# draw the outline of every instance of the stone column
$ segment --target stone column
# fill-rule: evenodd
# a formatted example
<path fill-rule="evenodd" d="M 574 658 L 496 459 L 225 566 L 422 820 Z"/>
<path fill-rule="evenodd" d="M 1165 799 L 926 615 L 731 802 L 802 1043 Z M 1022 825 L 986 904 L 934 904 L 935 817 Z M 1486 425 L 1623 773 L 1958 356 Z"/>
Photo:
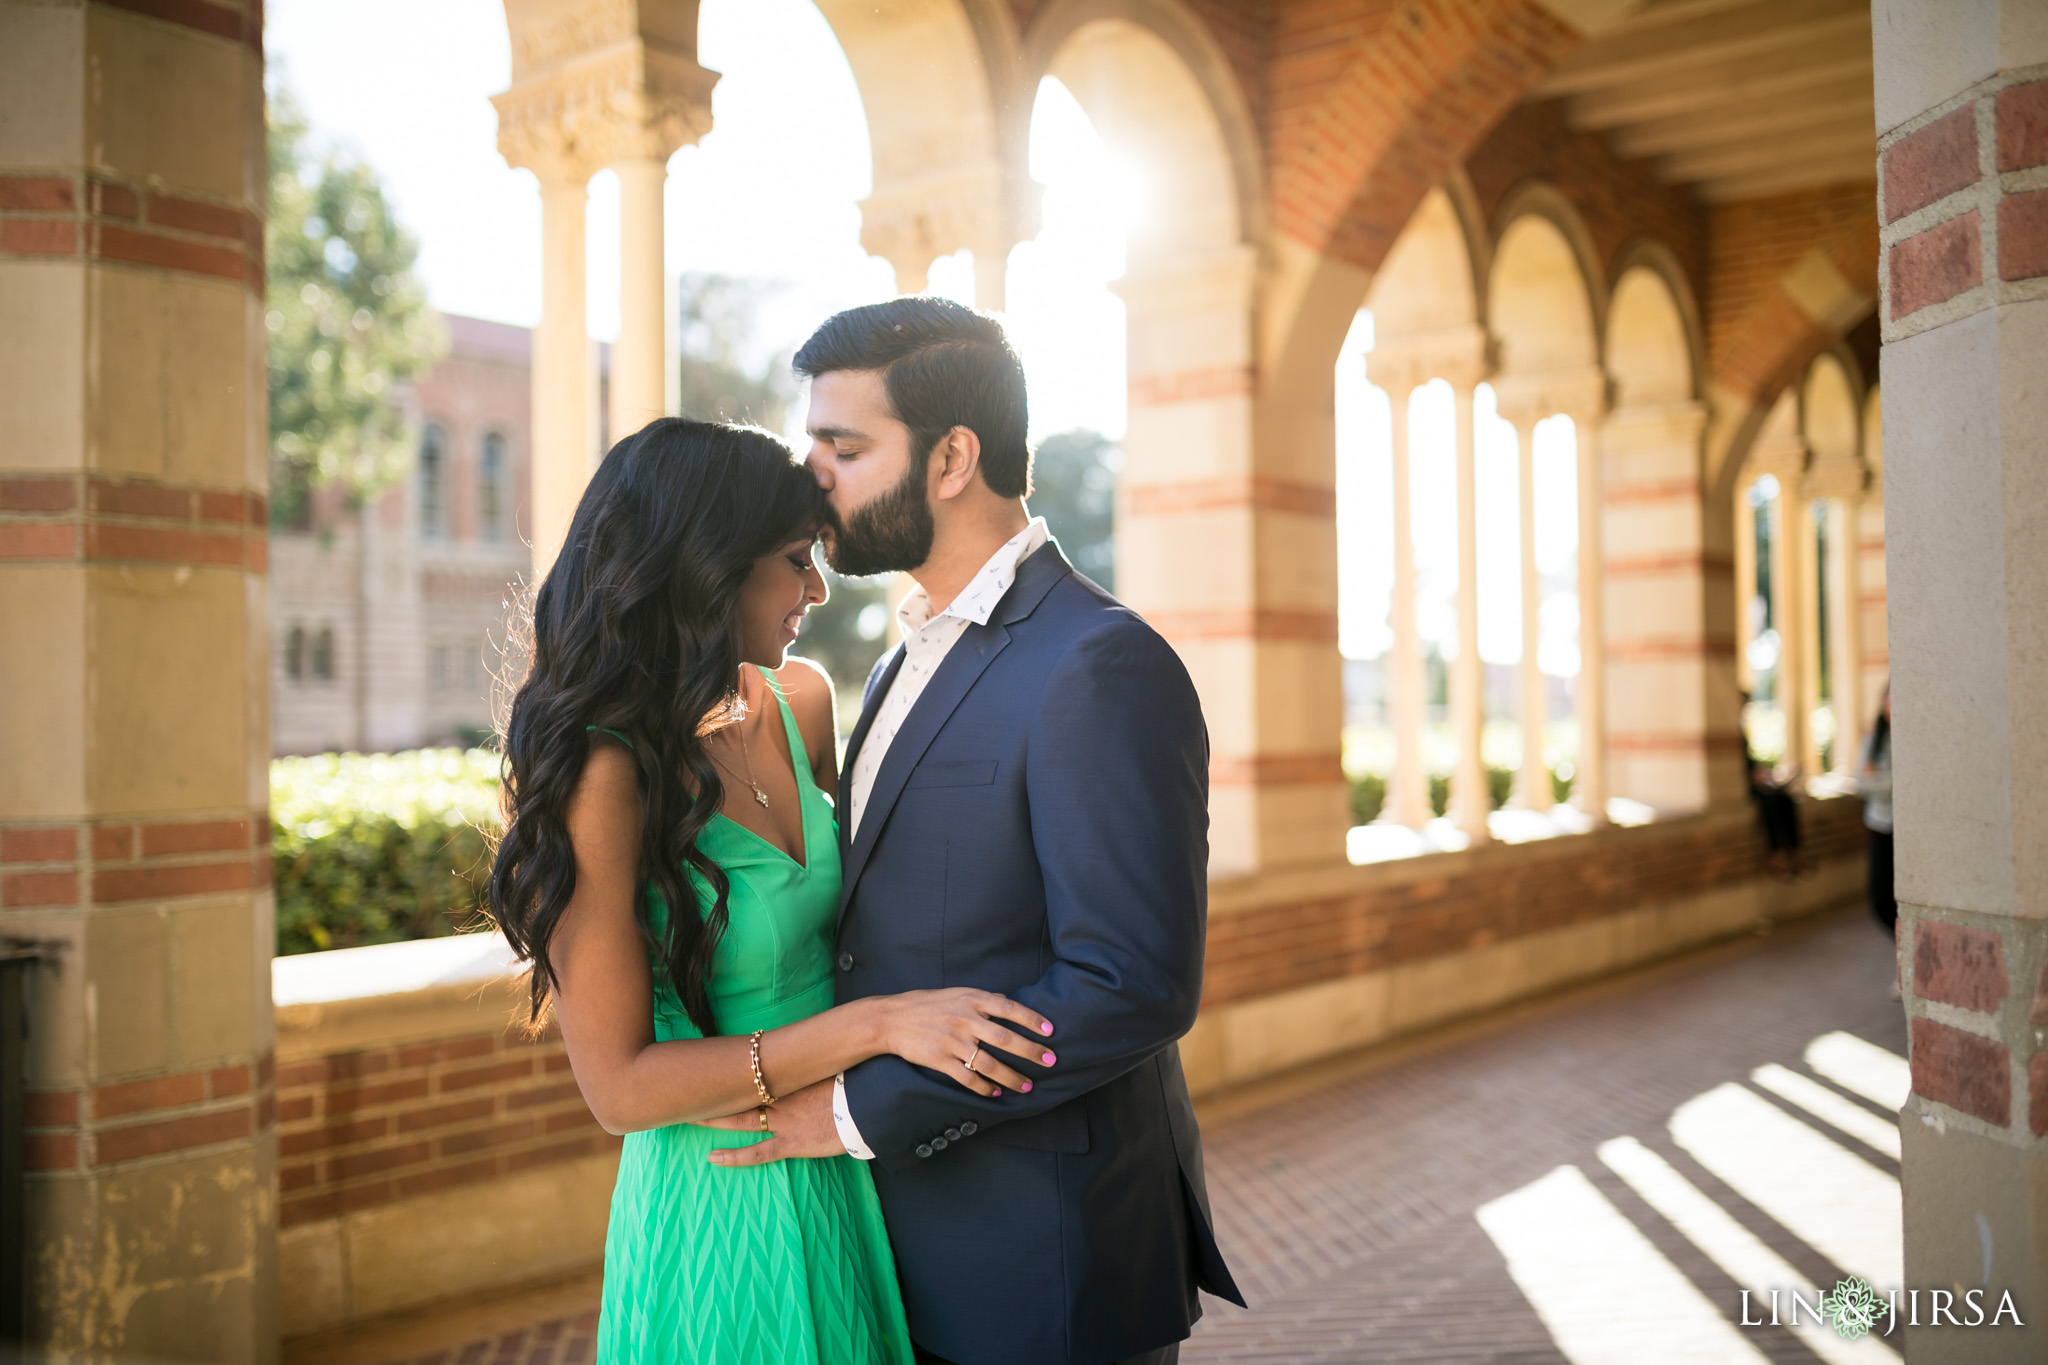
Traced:
<path fill-rule="evenodd" d="M 1477 845 L 1491 838 L 1486 820 L 1492 805 L 1481 747 L 1483 728 L 1483 668 L 1479 653 L 1476 533 L 1476 477 L 1473 420 L 1473 396 L 1481 375 L 1470 371 L 1447 376 L 1453 389 L 1455 405 L 1458 541 L 1457 617 L 1459 650 L 1450 675 L 1450 708 L 1458 753 L 1451 783 L 1449 814 L 1455 825 Z"/>
<path fill-rule="evenodd" d="M 718 76 L 695 63 L 694 23 L 679 31 L 669 7 L 628 0 L 569 16 L 552 0 L 504 0 L 513 57 L 511 87 L 491 99 L 499 117 L 498 148 L 509 164 L 532 170 L 540 181 L 543 213 L 543 312 L 533 343 L 532 524 L 535 581 L 549 569 L 592 469 L 600 457 L 585 310 L 584 216 L 589 178 L 601 167 L 616 167 L 621 183 L 622 335 L 612 357 L 610 425 L 614 441 L 662 412 L 665 396 L 661 189 L 666 161 L 677 148 L 697 141 L 711 126 L 710 94 Z"/>
<path fill-rule="evenodd" d="M 666 355 L 663 186 L 666 178 L 666 155 L 656 146 L 637 149 L 651 154 L 625 157 L 612 165 L 620 185 L 621 233 L 620 334 L 611 354 L 609 439 L 614 443 L 667 412 Z"/>
<path fill-rule="evenodd" d="M 594 418 L 590 381 L 590 340 L 587 331 L 585 221 L 588 173 L 573 171 L 542 181 L 542 317 L 533 334 L 531 378 L 533 397 L 531 498 L 533 503 L 534 582 L 544 577 L 562 543 L 575 508 L 598 455 L 590 436 Z"/>
<path fill-rule="evenodd" d="M 1749 651 L 1755 637 L 1753 606 L 1756 590 L 1758 565 L 1755 520 L 1756 509 L 1749 502 L 1750 481 L 1746 478 L 1738 479 L 1734 509 L 1734 574 L 1736 615 L 1734 641 L 1736 677 L 1742 692 L 1754 694 L 1755 676 L 1749 661 Z"/>
<path fill-rule="evenodd" d="M 2034 0 L 1880 0 L 1873 21 L 1879 164 L 1885 512 L 1892 649 L 1897 887 L 1913 1091 L 1901 1119 L 1906 1285 L 1926 1290 L 1982 1289 L 1988 1317 L 2008 1290 L 2025 1328 L 1905 1328 L 1904 1352 L 1917 1365 L 1992 1365 L 2038 1359 L 2048 1300 L 2048 1241 L 2041 1235 L 2048 1185 L 2048 861 L 2048 701 L 2048 395 L 2048 199 L 2038 191 L 2048 173 L 2048 29 Z"/>
<path fill-rule="evenodd" d="M 1862 647 L 1860 621 L 1861 611 L 1860 552 L 1857 542 L 1861 493 L 1852 492 L 1827 500 L 1830 682 L 1830 701 L 1835 723 L 1832 769 L 1838 773 L 1853 774 L 1868 719 L 1864 712 L 1860 680 Z"/>
<path fill-rule="evenodd" d="M 1522 648 L 1518 672 L 1522 759 L 1515 778 L 1515 804 L 1527 810 L 1547 810 L 1555 803 L 1543 751 L 1547 716 L 1546 682 L 1539 665 L 1541 587 L 1535 548 L 1536 523 L 1533 446 L 1535 415 L 1525 409 L 1509 419 L 1515 429 L 1518 453 L 1521 630 Z"/>
<path fill-rule="evenodd" d="M 1395 761 L 1387 795 L 1386 818 L 1404 826 L 1419 827 L 1433 817 L 1421 747 L 1427 723 L 1425 670 L 1417 623 L 1417 576 L 1414 547 L 1411 444 L 1409 409 L 1417 374 L 1387 363 L 1376 354 L 1369 363 L 1389 397 L 1392 417 L 1391 504 L 1393 562 L 1390 620 L 1393 639 L 1388 661 L 1389 712 L 1395 739 Z"/>
<path fill-rule="evenodd" d="M 1784 533 L 1793 571 L 1786 618 L 1796 624 L 1795 642 L 1798 651 L 1797 686 L 1786 690 L 1797 701 L 1798 748 L 1792 745 L 1792 729 L 1788 719 L 1787 753 L 1798 763 L 1802 783 L 1824 772 L 1820 735 L 1812 720 L 1820 706 L 1822 659 L 1820 585 L 1822 569 L 1814 511 L 1816 504 L 1808 484 L 1802 480 L 1796 494 L 1786 495 Z"/>
<path fill-rule="evenodd" d="M 1605 823 L 1608 791 L 1605 605 L 1605 505 L 1600 412 L 1581 409 L 1571 414 L 1574 427 L 1578 516 L 1577 573 L 1580 663 L 1574 698 L 1578 737 L 1571 803 L 1596 824 Z"/>
<path fill-rule="evenodd" d="M 231 0 L 190 9 L 0 3 L 0 109 L 9 214 L 0 243 L 0 727 L 0 892 L 5 934 L 46 954 L 29 988 L 25 1231 L 30 1355 L 37 1359 L 262 1362 L 277 1359 L 275 1160 L 268 793 L 269 719 L 263 207 L 266 166 L 260 6 Z"/>
<path fill-rule="evenodd" d="M 1780 477 L 1778 494 L 1769 505 L 1771 540 L 1770 552 L 1772 617 L 1780 638 L 1776 678 L 1776 698 L 1783 717 L 1785 761 L 1803 765 L 1806 747 L 1804 614 L 1801 604 L 1804 590 L 1798 573 L 1802 563 L 1793 539 L 1804 516 L 1804 502 L 1794 493 L 1794 480 Z"/>

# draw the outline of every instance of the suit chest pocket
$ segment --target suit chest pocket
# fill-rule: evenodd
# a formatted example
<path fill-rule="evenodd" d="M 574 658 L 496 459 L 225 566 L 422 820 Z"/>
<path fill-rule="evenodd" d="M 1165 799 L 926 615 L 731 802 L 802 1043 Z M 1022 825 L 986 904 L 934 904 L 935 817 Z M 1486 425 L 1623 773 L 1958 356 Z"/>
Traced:
<path fill-rule="evenodd" d="M 905 784 L 906 789 L 941 787 L 967 787 L 986 786 L 994 783 L 998 768 L 998 761 L 993 759 L 945 762 L 923 763 L 911 773 Z"/>

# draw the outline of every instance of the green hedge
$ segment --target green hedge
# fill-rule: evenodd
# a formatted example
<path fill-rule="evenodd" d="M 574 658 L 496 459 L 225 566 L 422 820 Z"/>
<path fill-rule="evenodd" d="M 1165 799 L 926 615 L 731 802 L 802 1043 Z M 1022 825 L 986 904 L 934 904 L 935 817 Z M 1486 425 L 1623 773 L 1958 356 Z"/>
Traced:
<path fill-rule="evenodd" d="M 1381 774 L 1367 773 L 1349 777 L 1351 814 L 1355 824 L 1366 824 L 1377 818 L 1385 803 L 1387 779 Z M 1497 810 L 1506 803 L 1512 793 L 1514 773 L 1511 769 L 1490 766 L 1486 769 L 1492 807 Z M 1450 780 L 1447 774 L 1431 773 L 1429 777 L 1429 800 L 1433 811 L 1438 817 L 1447 813 Z M 1573 780 L 1552 770 L 1553 799 L 1561 803 L 1568 800 Z"/>
<path fill-rule="evenodd" d="M 449 748 L 386 754 L 330 754 L 274 760 L 270 771 L 278 955 L 447 935 L 478 926 L 482 893 L 491 861 L 486 835 L 497 823 L 498 756 L 481 751 Z"/>

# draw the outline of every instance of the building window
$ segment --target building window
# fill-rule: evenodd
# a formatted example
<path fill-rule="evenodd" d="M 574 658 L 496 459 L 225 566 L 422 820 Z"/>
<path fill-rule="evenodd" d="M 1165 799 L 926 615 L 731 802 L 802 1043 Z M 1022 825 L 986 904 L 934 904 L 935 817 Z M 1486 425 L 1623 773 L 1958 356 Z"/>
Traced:
<path fill-rule="evenodd" d="M 505 520 L 507 469 L 507 444 L 503 435 L 493 432 L 483 438 L 479 464 L 478 509 L 478 526 L 480 538 L 487 541 L 502 541 L 505 537 Z"/>
<path fill-rule="evenodd" d="M 334 632 L 331 627 L 322 627 L 313 638 L 310 654 L 310 670 L 312 678 L 322 681 L 331 681 L 335 676 L 335 659 Z"/>
<path fill-rule="evenodd" d="M 288 678 L 295 682 L 304 678 L 306 640 L 304 627 L 294 624 L 287 633 L 285 648 L 285 671 Z"/>
<path fill-rule="evenodd" d="M 430 675 L 432 690 L 437 694 L 447 692 L 451 683 L 450 650 L 446 644 L 437 644 L 432 647 L 430 655 L 431 663 Z"/>
<path fill-rule="evenodd" d="M 446 536 L 446 490 L 447 484 L 446 437 L 442 427 L 430 424 L 423 430 L 418 458 L 419 506 L 419 525 L 422 538 L 438 539 Z"/>

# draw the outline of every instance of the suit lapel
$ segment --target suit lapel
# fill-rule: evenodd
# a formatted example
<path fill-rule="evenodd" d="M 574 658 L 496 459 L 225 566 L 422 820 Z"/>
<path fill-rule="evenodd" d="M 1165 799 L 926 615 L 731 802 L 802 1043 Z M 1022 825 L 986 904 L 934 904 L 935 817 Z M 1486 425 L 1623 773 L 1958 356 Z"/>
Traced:
<path fill-rule="evenodd" d="M 840 914 L 842 918 L 868 857 L 903 788 L 909 774 L 981 674 L 1008 643 L 1009 631 L 993 620 L 988 625 L 968 627 L 943 660 L 894 737 L 878 771 L 845 856 Z M 888 693 L 886 684 L 875 692 L 878 700 Z M 850 749 L 847 767 L 850 773 L 854 756 Z M 870 723 L 871 715 L 863 717 L 863 725 Z"/>
<path fill-rule="evenodd" d="M 842 889 L 838 918 L 842 924 L 850 899 L 881 832 L 910 774 L 947 720 L 1011 638 L 1007 626 L 1028 617 L 1054 585 L 1073 570 L 1051 541 L 1022 562 L 1015 580 L 986 625 L 970 626 L 953 646 L 889 746 L 865 806 L 858 831 L 850 832 L 841 823 Z M 867 695 L 842 771 L 840 810 L 850 815 L 850 774 L 882 701 L 887 697 L 906 652 L 902 650 Z"/>

